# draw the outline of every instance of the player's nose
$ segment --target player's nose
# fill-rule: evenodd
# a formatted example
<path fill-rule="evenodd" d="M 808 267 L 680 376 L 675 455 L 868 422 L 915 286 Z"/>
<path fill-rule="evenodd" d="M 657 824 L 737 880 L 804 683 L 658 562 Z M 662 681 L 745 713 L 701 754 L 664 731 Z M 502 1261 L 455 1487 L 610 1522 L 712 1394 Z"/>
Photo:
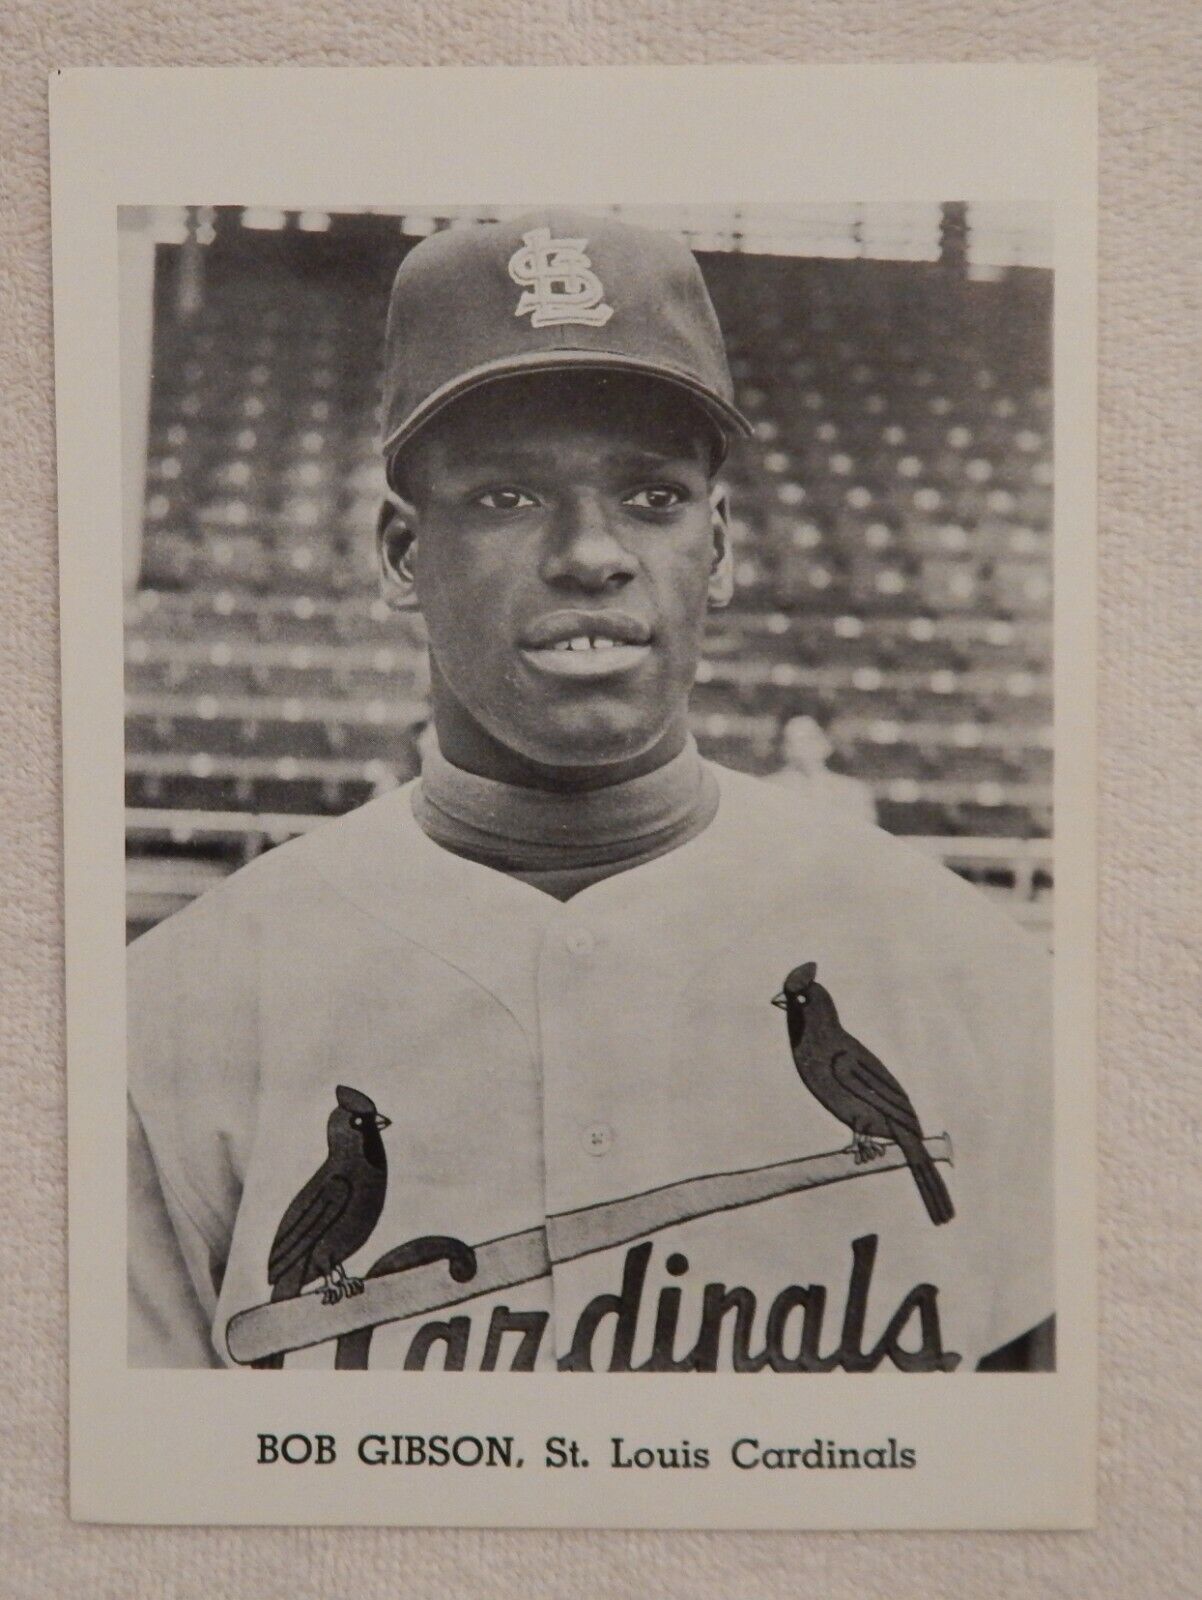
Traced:
<path fill-rule="evenodd" d="M 583 589 L 597 591 L 621 586 L 635 574 L 638 564 L 613 527 L 612 514 L 601 496 L 589 492 L 565 498 L 552 520 L 542 563 L 542 575 L 548 583 L 577 585 Z"/>

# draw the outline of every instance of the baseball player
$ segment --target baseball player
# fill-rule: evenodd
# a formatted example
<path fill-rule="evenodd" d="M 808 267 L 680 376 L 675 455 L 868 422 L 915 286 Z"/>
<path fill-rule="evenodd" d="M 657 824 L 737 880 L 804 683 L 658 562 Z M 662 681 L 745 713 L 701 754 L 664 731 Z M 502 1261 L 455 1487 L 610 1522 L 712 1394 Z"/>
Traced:
<path fill-rule="evenodd" d="M 428 628 L 434 729 L 421 777 L 253 863 L 130 947 L 130 1359 L 135 1365 L 582 1371 L 946 1372 L 1049 1364 L 1053 1288 L 1049 978 L 1042 952 L 973 889 L 876 828 L 798 807 L 790 795 L 700 759 L 687 718 L 706 614 L 732 595 L 727 508 L 719 473 L 729 437 L 742 430 L 717 322 L 694 257 L 675 237 L 557 208 L 429 237 L 404 259 L 393 288 L 387 328 L 381 578 L 392 605 L 421 607 Z"/>

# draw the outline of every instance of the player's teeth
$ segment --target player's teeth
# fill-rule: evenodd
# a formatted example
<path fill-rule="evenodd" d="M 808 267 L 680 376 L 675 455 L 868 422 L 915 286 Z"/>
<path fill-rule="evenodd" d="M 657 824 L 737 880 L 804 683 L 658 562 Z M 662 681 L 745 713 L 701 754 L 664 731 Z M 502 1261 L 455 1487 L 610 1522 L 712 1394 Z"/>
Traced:
<path fill-rule="evenodd" d="M 619 641 L 606 637 L 591 638 L 588 636 L 581 635 L 554 641 L 550 646 L 542 647 L 560 651 L 610 650 L 617 647 Z"/>

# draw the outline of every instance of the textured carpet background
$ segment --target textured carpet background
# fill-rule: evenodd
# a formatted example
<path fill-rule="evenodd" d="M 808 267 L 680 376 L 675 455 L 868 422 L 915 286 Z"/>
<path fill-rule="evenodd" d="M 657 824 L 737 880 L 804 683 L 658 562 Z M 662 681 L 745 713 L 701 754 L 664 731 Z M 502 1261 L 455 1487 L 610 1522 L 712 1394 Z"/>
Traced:
<path fill-rule="evenodd" d="M 0 365 L 5 419 L 0 486 L 0 1036 L 7 1088 L 0 1106 L 0 1331 L 0 1593 L 6 1596 L 180 1597 L 444 1597 L 793 1596 L 801 1589 L 832 1599 L 1149 1595 L 1159 1600 L 1198 1593 L 1199 1271 L 1189 1243 L 1199 1195 L 1197 1065 L 1202 1044 L 1198 844 L 1200 567 L 1196 507 L 1201 502 L 1198 165 L 1202 152 L 1202 32 L 1193 0 L 892 0 L 744 0 L 738 7 L 695 0 L 497 0 L 492 5 L 399 0 L 272 0 L 0 0 L 0 222 Z M 65 1513 L 65 1253 L 58 662 L 45 74 L 53 65 L 534 63 L 871 60 L 1096 61 L 1102 68 L 1101 914 L 1103 1359 L 1100 1530 L 1068 1535 L 831 1535 L 103 1529 L 69 1525 Z"/>

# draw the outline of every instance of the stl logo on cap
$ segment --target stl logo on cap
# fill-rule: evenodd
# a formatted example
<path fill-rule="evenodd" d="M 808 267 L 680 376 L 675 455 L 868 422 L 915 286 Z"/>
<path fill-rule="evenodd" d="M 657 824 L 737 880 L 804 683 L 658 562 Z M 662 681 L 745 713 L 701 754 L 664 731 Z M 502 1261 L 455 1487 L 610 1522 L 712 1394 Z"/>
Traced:
<path fill-rule="evenodd" d="M 544 226 L 524 233 L 523 247 L 515 251 L 508 264 L 510 277 L 524 288 L 514 313 L 518 317 L 529 314 L 533 328 L 570 324 L 603 327 L 613 314 L 613 307 L 604 302 L 604 288 L 584 250 L 588 242 L 586 238 L 554 239 L 549 228 Z"/>

